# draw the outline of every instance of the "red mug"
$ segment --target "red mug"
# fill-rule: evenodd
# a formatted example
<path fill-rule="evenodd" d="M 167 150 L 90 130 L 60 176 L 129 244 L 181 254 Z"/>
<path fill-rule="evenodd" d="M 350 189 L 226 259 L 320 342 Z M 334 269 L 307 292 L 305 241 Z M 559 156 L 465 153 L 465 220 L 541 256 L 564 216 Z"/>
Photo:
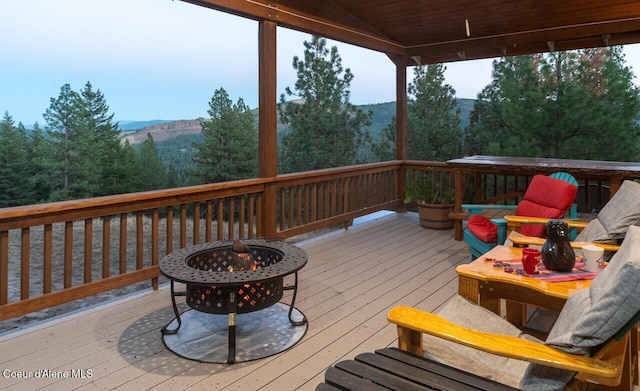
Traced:
<path fill-rule="evenodd" d="M 541 260 L 541 251 L 537 249 L 533 248 L 522 248 L 522 262 L 524 270 L 527 274 L 539 274 L 538 267 Z"/>

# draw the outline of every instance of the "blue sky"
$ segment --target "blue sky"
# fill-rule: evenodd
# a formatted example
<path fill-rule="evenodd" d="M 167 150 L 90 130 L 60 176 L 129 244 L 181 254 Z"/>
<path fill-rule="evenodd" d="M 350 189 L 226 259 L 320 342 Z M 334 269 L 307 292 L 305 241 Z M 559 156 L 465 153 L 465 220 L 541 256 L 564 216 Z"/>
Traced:
<path fill-rule="evenodd" d="M 73 90 L 80 91 L 87 81 L 102 91 L 116 120 L 190 119 L 207 116 L 208 103 L 216 89 L 223 87 L 235 102 L 240 96 L 252 108 L 256 107 L 258 98 L 257 83 L 257 22 L 175 0 L 119 0 L 99 1 L 77 0 L 0 0 L 0 116 L 6 111 L 18 122 L 29 125 L 37 121 L 45 126 L 42 115 L 49 106 L 50 99 L 58 96 L 62 85 L 69 83 Z M 395 100 L 395 67 L 384 54 L 329 40 L 330 45 L 337 45 L 345 67 L 350 67 L 355 77 L 351 85 L 351 101 L 356 104 L 379 103 Z M 445 81 L 452 85 L 460 98 L 475 98 L 477 93 L 491 81 L 491 59 L 446 64 Z M 311 38 L 306 34 L 278 28 L 278 97 L 287 86 L 293 86 L 296 76 L 291 64 L 294 55 L 302 56 L 304 49 L 302 42 Z M 630 45 L 623 50 L 635 74 L 640 74 L 640 45 Z"/>

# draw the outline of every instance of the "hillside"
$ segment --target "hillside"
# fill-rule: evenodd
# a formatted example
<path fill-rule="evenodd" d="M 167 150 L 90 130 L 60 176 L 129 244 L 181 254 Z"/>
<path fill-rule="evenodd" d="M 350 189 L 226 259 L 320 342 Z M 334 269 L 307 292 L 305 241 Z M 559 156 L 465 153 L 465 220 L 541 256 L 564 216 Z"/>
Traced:
<path fill-rule="evenodd" d="M 162 123 L 144 127 L 140 129 L 121 133 L 121 140 L 128 140 L 130 144 L 134 145 L 142 142 L 147 138 L 147 134 L 151 134 L 156 143 L 165 141 L 173 138 L 179 136 L 191 134 L 200 134 L 202 130 L 201 124 L 202 118 L 191 120 L 181 120 Z"/>
<path fill-rule="evenodd" d="M 122 121 L 118 121 L 120 130 L 125 131 L 137 130 L 146 127 L 168 122 L 173 122 L 170 120 L 160 120 L 138 121 Z"/>
<path fill-rule="evenodd" d="M 157 121 L 149 121 L 152 122 L 161 122 L 135 129 L 133 124 L 144 125 L 150 122 L 140 121 L 127 123 L 127 129 L 121 126 L 121 130 L 130 130 L 122 133 L 120 138 L 128 140 L 130 144 L 134 145 L 143 142 L 147 137 L 148 133 L 152 135 L 156 143 L 160 143 L 168 140 L 172 140 L 172 144 L 180 139 L 188 139 L 189 145 L 201 132 L 201 124 L 202 118 L 201 119 L 169 121 L 165 122 Z M 372 112 L 372 124 L 365 129 L 370 133 L 373 140 L 377 140 L 383 129 L 390 124 L 395 114 L 395 102 L 382 103 L 356 106 L 362 110 Z M 473 106 L 474 100 L 470 99 L 458 99 L 458 107 L 461 111 L 461 128 L 468 126 L 469 119 Z M 285 132 L 289 129 L 278 121 L 278 127 L 279 139 L 283 132 Z M 258 119 L 258 109 L 252 110 L 256 118 L 256 124 Z"/>

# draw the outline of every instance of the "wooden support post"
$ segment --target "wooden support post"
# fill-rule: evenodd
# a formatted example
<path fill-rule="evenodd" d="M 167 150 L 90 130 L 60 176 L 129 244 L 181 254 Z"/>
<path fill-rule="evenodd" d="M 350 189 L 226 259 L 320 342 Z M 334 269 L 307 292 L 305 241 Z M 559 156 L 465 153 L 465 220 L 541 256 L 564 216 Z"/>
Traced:
<path fill-rule="evenodd" d="M 460 216 L 463 211 L 462 206 L 465 191 L 463 179 L 464 173 L 460 170 L 456 170 L 455 175 L 455 188 L 454 215 Z M 460 242 L 463 238 L 462 219 L 454 219 L 454 239 Z"/>
<path fill-rule="evenodd" d="M 407 59 L 403 57 L 393 58 L 396 68 L 396 159 L 403 161 L 407 159 Z M 406 181 L 406 173 L 403 168 L 399 173 L 397 180 L 397 194 L 398 199 L 403 200 L 404 196 L 404 189 Z M 406 207 L 401 201 L 397 210 L 402 212 L 406 211 Z"/>
<path fill-rule="evenodd" d="M 277 176 L 277 110 L 276 73 L 277 69 L 276 60 L 276 22 L 261 20 L 259 24 L 259 148 L 258 154 L 259 158 L 259 178 L 271 178 Z M 276 191 L 276 186 L 268 185 L 265 189 L 262 205 L 258 212 L 260 214 L 258 230 L 258 237 L 277 237 Z"/>

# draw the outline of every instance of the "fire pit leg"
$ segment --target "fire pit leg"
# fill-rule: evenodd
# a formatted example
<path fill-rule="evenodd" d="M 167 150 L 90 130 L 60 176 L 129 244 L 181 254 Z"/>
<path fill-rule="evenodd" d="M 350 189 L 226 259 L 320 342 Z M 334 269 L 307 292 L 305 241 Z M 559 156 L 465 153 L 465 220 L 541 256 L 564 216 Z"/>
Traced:
<path fill-rule="evenodd" d="M 177 333 L 182 323 L 181 320 L 180 314 L 178 310 L 175 298 L 177 296 L 186 296 L 186 292 L 175 292 L 174 285 L 174 281 L 172 280 L 170 281 L 171 291 L 171 296 L 174 313 L 176 317 L 177 323 L 177 327 L 173 329 L 168 329 L 168 327 L 171 322 L 165 326 L 161 330 L 162 335 L 169 335 Z"/>
<path fill-rule="evenodd" d="M 227 363 L 231 364 L 235 363 L 236 349 L 236 297 L 235 292 L 231 291 L 229 296 L 228 329 L 229 338 L 228 349 Z"/>
<path fill-rule="evenodd" d="M 294 284 L 295 285 L 286 287 L 283 289 L 293 289 L 292 301 L 289 309 L 288 316 L 289 322 L 294 326 L 301 326 L 307 324 L 307 320 L 305 315 L 301 313 L 303 318 L 299 321 L 294 321 L 292 318 L 292 312 L 294 308 L 297 293 L 298 281 L 298 274 L 299 273 L 295 272 L 295 279 Z"/>

